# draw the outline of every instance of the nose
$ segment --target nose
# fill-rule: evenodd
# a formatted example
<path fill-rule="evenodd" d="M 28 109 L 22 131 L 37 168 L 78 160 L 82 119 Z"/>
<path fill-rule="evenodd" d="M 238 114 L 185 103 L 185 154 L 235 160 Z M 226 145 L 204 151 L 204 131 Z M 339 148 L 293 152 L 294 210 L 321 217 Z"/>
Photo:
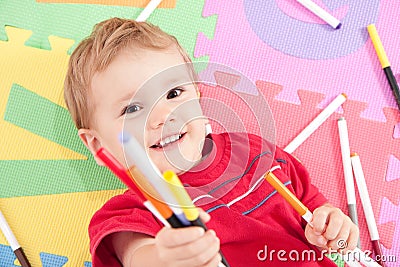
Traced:
<path fill-rule="evenodd" d="M 160 102 L 156 104 L 152 110 L 150 112 L 147 123 L 150 128 L 155 129 L 156 129 L 165 125 L 166 123 L 175 121 L 175 117 L 174 112 L 175 106 L 170 103 L 168 103 L 165 101 L 160 101 Z"/>

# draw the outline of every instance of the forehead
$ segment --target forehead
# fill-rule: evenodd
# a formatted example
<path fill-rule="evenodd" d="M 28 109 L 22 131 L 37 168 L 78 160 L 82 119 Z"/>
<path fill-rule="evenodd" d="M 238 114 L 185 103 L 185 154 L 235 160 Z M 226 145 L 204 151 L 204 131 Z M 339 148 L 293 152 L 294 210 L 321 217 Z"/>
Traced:
<path fill-rule="evenodd" d="M 91 84 L 92 93 L 96 104 L 97 100 L 103 100 L 107 95 L 112 98 L 127 94 L 134 95 L 139 88 L 148 80 L 152 77 L 156 75 L 158 81 L 166 78 L 177 79 L 184 74 L 182 71 L 167 71 L 173 67 L 186 63 L 181 53 L 174 45 L 166 49 L 157 50 L 138 48 L 127 48 L 123 50 L 117 55 L 106 69 L 100 72 L 96 72 L 93 76 Z M 177 68 L 182 70 L 185 68 Z"/>
<path fill-rule="evenodd" d="M 159 50 L 136 48 L 127 48 L 119 52 L 117 56 L 113 59 L 107 68 L 103 71 L 95 73 L 92 80 L 92 84 L 99 80 L 104 83 L 106 80 L 119 81 L 129 80 L 129 82 L 134 82 L 139 85 L 154 75 L 173 66 L 185 63 L 183 57 L 176 47 L 173 46 L 167 49 Z M 124 79 L 119 79 L 124 76 Z"/>

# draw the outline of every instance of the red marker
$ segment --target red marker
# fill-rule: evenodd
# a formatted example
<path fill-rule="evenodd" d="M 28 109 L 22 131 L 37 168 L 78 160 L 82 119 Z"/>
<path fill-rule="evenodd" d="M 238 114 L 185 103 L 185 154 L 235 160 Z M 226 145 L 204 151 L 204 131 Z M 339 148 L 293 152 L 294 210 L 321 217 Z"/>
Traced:
<path fill-rule="evenodd" d="M 171 226 L 175 228 L 184 226 L 172 211 L 169 206 L 162 201 L 153 197 L 146 193 L 146 191 L 140 189 L 140 188 L 131 176 L 129 171 L 124 168 L 113 155 L 104 148 L 100 148 L 96 153 L 96 156 L 117 176 L 126 186 L 132 190 L 145 201 L 146 199 L 155 209 L 150 210 L 160 221 L 165 222 L 161 219 L 165 219 Z M 130 171 L 135 173 L 135 175 L 142 175 L 136 171 L 136 168 L 131 168 Z M 145 203 L 146 208 L 148 204 Z M 155 213 L 154 211 L 158 212 L 159 214 Z"/>
<path fill-rule="evenodd" d="M 96 156 L 120 179 L 127 187 L 135 191 L 140 196 L 144 198 L 142 194 L 138 189 L 135 183 L 128 174 L 125 168 L 114 158 L 112 154 L 102 147 L 96 152 Z"/>

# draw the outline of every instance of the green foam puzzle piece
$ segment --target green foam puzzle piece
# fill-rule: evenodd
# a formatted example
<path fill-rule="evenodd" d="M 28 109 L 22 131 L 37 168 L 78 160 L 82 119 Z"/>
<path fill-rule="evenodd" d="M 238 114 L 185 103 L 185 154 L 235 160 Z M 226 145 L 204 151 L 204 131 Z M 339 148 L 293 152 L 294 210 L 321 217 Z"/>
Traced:
<path fill-rule="evenodd" d="M 0 187 L 0 198 L 7 197 L 28 196 L 106 190 L 124 188 L 125 186 L 106 169 L 98 166 L 88 150 L 84 147 L 79 138 L 67 111 L 63 108 L 52 102 L 18 85 L 14 84 L 11 89 L 4 117 L 4 120 L 40 136 L 89 157 L 87 160 L 4 160 L 0 161 L 1 176 L 2 184 L 7 186 Z"/>
<path fill-rule="evenodd" d="M 81 141 L 77 137 L 77 131 L 71 119 L 68 111 L 64 108 L 47 99 L 40 96 L 28 90 L 17 84 L 13 84 L 12 88 L 11 88 L 5 113 L 4 120 L 12 123 L 31 132 L 36 134 L 61 145 L 78 153 L 89 156 L 89 153 Z"/>
<path fill-rule="evenodd" d="M 331 260 L 335 262 L 335 264 L 339 267 L 344 267 L 345 265 L 344 261 L 343 261 L 337 253 L 333 253 L 331 254 L 326 254 L 327 257 L 331 259 Z"/>
<path fill-rule="evenodd" d="M 7 1 L 0 1 L 0 40 L 8 40 L 3 27 L 7 25 L 34 31 L 31 37 L 25 44 L 29 46 L 50 50 L 51 48 L 47 38 L 52 35 L 75 40 L 75 45 L 71 47 L 70 52 L 76 47 L 77 43 L 89 34 L 96 23 L 111 17 L 118 17 L 134 19 L 138 16 L 143 9 L 142 8 L 86 4 L 66 4 L 38 3 L 32 0 Z M 209 37 L 213 36 L 216 23 L 216 16 L 205 18 L 201 16 L 202 12 L 204 1 L 190 0 L 177 0 L 176 8 L 164 8 L 156 9 L 150 17 L 148 21 L 158 26 L 176 37 L 193 59 L 193 55 L 198 33 L 202 32 Z M 207 62 L 207 56 L 199 59 Z"/>
<path fill-rule="evenodd" d="M 205 18 L 201 17 L 204 1 L 187 1 L 178 0 L 177 3 L 176 9 L 171 9 L 167 10 L 157 9 L 149 19 L 150 22 L 159 26 L 165 31 L 175 36 L 183 47 L 187 50 L 193 61 L 197 62 L 200 61 L 208 62 L 209 58 L 208 56 L 193 58 L 198 33 L 201 32 L 205 34 L 210 40 L 214 35 L 217 17 L 216 15 Z"/>
<path fill-rule="evenodd" d="M 88 160 L 6 160 L 0 161 L 1 177 L 2 182 L 7 187 L 0 187 L 0 197 L 12 197 L 103 190 L 125 188 L 108 170 L 97 166 L 93 158 L 78 138 L 74 127 L 66 110 L 50 101 L 18 85 L 14 84 L 11 89 L 4 116 L 4 120 L 44 138 L 83 155 L 87 156 Z M 0 4 L 0 40 L 9 40 L 4 30 L 5 25 L 31 30 L 34 34 L 25 42 L 26 46 L 50 50 L 48 36 L 53 35 L 69 39 L 75 40 L 75 45 L 68 51 L 70 52 L 76 47 L 77 43 L 90 33 L 94 24 L 110 17 L 136 18 L 143 9 L 139 8 L 84 4 L 60 4 L 38 3 L 33 0 L 2 0 Z M 213 36 L 216 23 L 216 16 L 206 18 L 202 17 L 203 1 L 192 0 L 188 1 L 177 0 L 176 8 L 170 9 L 158 9 L 150 16 L 149 21 L 176 37 L 193 59 L 198 32 L 202 32 L 209 37 Z M 207 56 L 193 60 L 208 61 Z"/>

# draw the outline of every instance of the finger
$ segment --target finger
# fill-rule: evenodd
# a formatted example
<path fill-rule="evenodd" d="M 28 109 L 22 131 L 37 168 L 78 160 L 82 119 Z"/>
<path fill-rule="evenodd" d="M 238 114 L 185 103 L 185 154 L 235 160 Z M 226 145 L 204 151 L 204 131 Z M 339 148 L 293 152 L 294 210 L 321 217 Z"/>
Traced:
<path fill-rule="evenodd" d="M 203 228 L 199 227 L 172 228 L 163 227 L 157 234 L 155 238 L 158 245 L 169 248 L 178 247 L 189 243 L 199 239 L 200 237 L 204 236 L 205 232 Z"/>
<path fill-rule="evenodd" d="M 214 267 L 218 265 L 218 263 L 221 259 L 219 256 L 220 245 L 220 241 L 219 240 L 214 233 L 213 235 L 212 233 L 212 242 L 207 245 L 207 247 L 202 250 L 199 250 L 197 255 L 193 256 L 191 260 L 192 260 L 193 264 L 190 266 L 200 266 L 198 267 L 212 266 Z M 211 265 L 213 261 L 214 263 L 215 261 L 214 265 Z M 217 262 L 216 259 L 220 259 Z"/>
<path fill-rule="evenodd" d="M 198 208 L 199 212 L 199 214 L 200 218 L 203 223 L 207 223 L 211 218 L 211 216 L 202 209 L 200 208 Z"/>
<path fill-rule="evenodd" d="M 327 224 L 330 212 L 330 209 L 322 208 L 318 208 L 314 210 L 312 219 L 311 223 L 315 232 L 321 234 L 325 231 L 326 224 Z"/>
<path fill-rule="evenodd" d="M 338 236 L 343 226 L 343 225 L 345 221 L 348 229 L 343 229 L 349 231 L 349 229 L 350 225 L 347 225 L 350 222 L 346 220 L 348 217 L 343 214 L 339 209 L 334 209 L 329 213 L 328 222 L 328 223 L 325 230 L 323 234 L 326 239 L 328 240 L 332 240 L 337 239 Z M 347 240 L 347 235 L 346 238 Z"/>
<path fill-rule="evenodd" d="M 178 259 L 192 258 L 196 258 L 200 255 L 205 255 L 207 251 L 208 252 L 214 248 L 215 249 L 219 250 L 219 239 L 218 239 L 216 234 L 215 234 L 214 230 L 210 230 L 205 233 L 205 235 L 197 240 L 186 245 L 185 244 L 183 248 L 181 247 L 174 248 L 170 251 L 173 253 L 184 254 L 186 255 L 177 256 Z M 200 263 L 205 264 L 205 260 Z M 200 258 L 203 259 L 205 258 Z"/>
<path fill-rule="evenodd" d="M 197 265 L 199 264 L 194 263 L 193 259 L 190 259 L 178 261 L 172 266 L 176 267 L 186 267 L 190 266 L 201 267 L 217 267 L 221 261 L 221 257 L 219 253 L 216 253 L 210 260 L 203 264 Z"/>
<path fill-rule="evenodd" d="M 328 248 L 326 246 L 327 242 L 326 238 L 321 234 L 317 232 L 308 224 L 305 229 L 305 235 L 307 239 L 310 243 L 324 249 Z"/>
<path fill-rule="evenodd" d="M 347 253 L 347 251 L 352 250 L 354 250 L 357 246 L 359 238 L 359 229 L 356 225 L 352 223 L 352 227 L 350 228 L 350 232 L 347 241 L 348 245 L 346 249 L 343 250 L 344 253 Z"/>
<path fill-rule="evenodd" d="M 214 267 L 219 266 L 219 264 L 222 260 L 222 258 L 220 254 L 221 253 L 217 253 L 211 260 L 212 261 L 210 261 L 203 266 L 201 267 Z"/>
<path fill-rule="evenodd" d="M 342 251 L 342 250 L 347 248 L 348 246 L 348 240 L 350 232 L 350 224 L 344 224 L 337 235 L 334 239 L 329 239 L 327 245 L 330 248 L 334 250 Z"/>
<path fill-rule="evenodd" d="M 164 260 L 168 262 L 175 262 L 174 266 L 202 266 L 213 260 L 213 259 L 218 253 L 220 246 L 219 240 L 216 236 L 214 231 L 210 230 L 202 237 L 194 242 L 179 247 L 169 248 L 160 251 L 160 257 Z"/>

